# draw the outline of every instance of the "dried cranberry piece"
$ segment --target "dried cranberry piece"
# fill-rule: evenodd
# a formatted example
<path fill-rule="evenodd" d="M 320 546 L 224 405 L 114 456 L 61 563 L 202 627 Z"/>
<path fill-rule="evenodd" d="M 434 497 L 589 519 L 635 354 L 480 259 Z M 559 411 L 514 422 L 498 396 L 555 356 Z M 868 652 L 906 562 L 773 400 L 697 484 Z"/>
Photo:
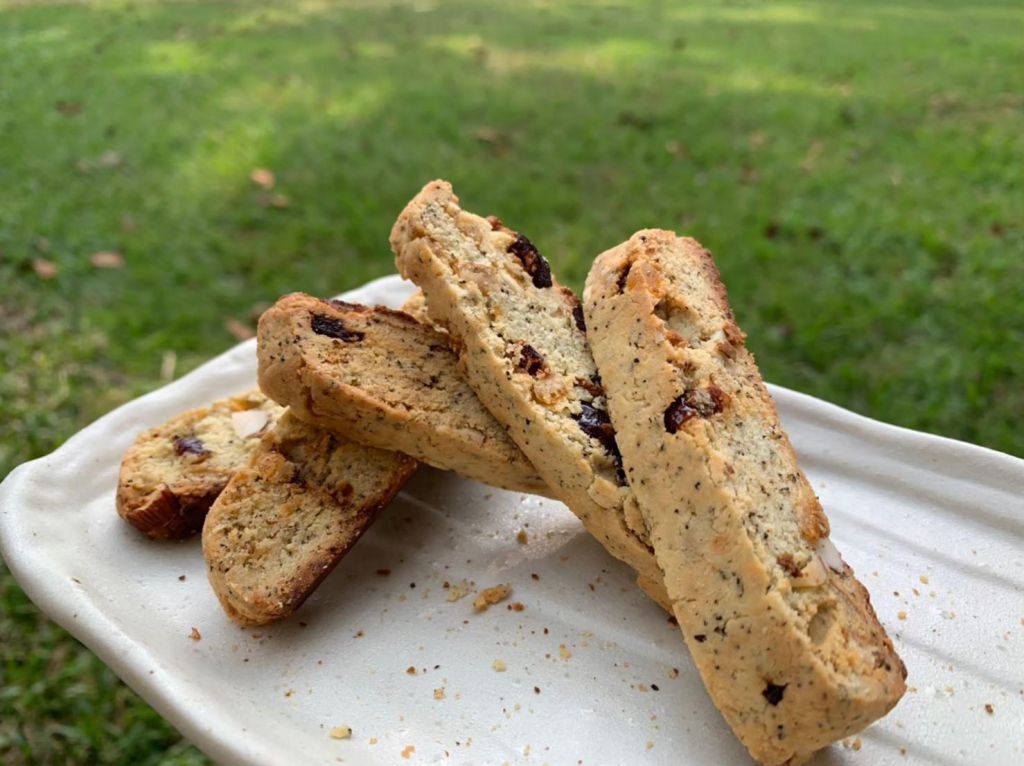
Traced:
<path fill-rule="evenodd" d="M 186 437 L 176 437 L 174 440 L 174 447 L 176 455 L 192 454 L 201 455 L 210 453 L 205 448 L 201 440 L 193 435 Z"/>
<path fill-rule="evenodd" d="M 553 283 L 549 264 L 528 238 L 521 234 L 517 234 L 516 238 L 506 249 L 517 257 L 525 271 L 531 276 L 534 286 L 541 288 L 550 288 Z"/>
<path fill-rule="evenodd" d="M 333 317 L 317 314 L 312 315 L 311 325 L 312 329 L 315 333 L 347 342 L 353 342 L 360 341 L 365 337 L 365 333 L 347 328 L 341 320 Z"/>
<path fill-rule="evenodd" d="M 706 390 L 688 389 L 671 403 L 664 413 L 664 423 L 667 433 L 676 433 L 683 424 L 695 416 L 706 417 L 722 412 L 728 400 L 728 395 L 712 383 Z"/>
<path fill-rule="evenodd" d="M 517 364 L 517 369 L 528 374 L 533 377 L 536 377 L 545 370 L 545 364 L 543 356 L 530 345 L 525 343 L 522 345 L 520 358 Z"/>
<path fill-rule="evenodd" d="M 786 684 L 781 685 L 777 685 L 769 681 L 762 692 L 762 696 L 767 700 L 770 705 L 776 706 L 782 701 L 785 690 L 787 686 Z"/>
<path fill-rule="evenodd" d="M 613 459 L 619 479 L 624 482 L 625 478 L 621 453 L 617 445 L 615 430 L 606 411 L 597 408 L 586 402 L 581 402 L 581 413 L 573 416 L 584 433 L 600 442 L 606 451 Z"/>

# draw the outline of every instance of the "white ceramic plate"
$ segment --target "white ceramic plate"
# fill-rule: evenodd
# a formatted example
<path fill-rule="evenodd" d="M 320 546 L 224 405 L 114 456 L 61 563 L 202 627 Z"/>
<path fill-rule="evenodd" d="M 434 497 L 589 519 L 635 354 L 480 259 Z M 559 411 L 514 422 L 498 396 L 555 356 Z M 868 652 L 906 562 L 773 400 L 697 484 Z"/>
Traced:
<path fill-rule="evenodd" d="M 500 764 L 749 764 L 749 760 L 707 698 L 676 627 L 633 586 L 628 569 L 607 556 L 563 506 L 548 500 L 498 491 L 425 467 L 293 620 L 269 629 L 243 631 L 227 621 L 207 585 L 198 542 L 159 545 L 145 540 L 114 514 L 114 495 L 119 459 L 138 432 L 186 409 L 250 387 L 256 377 L 254 340 L 213 360 L 185 377 L 114 411 L 77 434 L 53 454 L 17 468 L 0 487 L 0 539 L 4 559 L 25 591 L 46 613 L 80 639 L 199 747 L 224 764 L 419 763 Z M 821 752 L 814 764 L 1024 764 L 1024 461 L 984 449 L 871 421 L 804 395 L 772 388 L 785 425 L 832 521 L 833 539 L 870 590 L 876 609 L 908 667 L 910 691 L 894 711 L 855 740 Z M 448 602 L 443 584 L 465 580 L 482 587 L 509 582 L 524 611 L 510 611 L 506 603 L 474 615 L 470 597 Z M 410 288 L 393 276 L 346 295 L 349 300 L 398 305 Z M 351 726 L 351 740 L 330 739 L 330 728 Z"/>

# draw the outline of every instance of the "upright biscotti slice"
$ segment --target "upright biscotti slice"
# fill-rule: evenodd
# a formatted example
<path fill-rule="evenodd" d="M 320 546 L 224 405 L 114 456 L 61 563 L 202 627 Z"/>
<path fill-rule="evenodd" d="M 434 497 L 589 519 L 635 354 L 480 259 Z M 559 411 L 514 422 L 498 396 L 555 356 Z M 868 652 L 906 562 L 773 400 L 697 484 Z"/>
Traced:
<path fill-rule="evenodd" d="M 263 391 L 304 420 L 370 446 L 400 451 L 435 467 L 453 470 L 466 477 L 516 491 L 545 494 L 548 488 L 527 459 L 460 376 L 455 359 L 443 334 L 399 311 L 319 299 L 297 293 L 285 296 L 261 316 L 258 329 L 259 381 Z"/>
<path fill-rule="evenodd" d="M 211 508 L 203 528 L 202 545 L 210 582 L 228 617 L 242 625 L 262 625 L 282 618 L 295 611 L 351 548 L 415 470 L 415 461 L 402 454 L 357 445 L 307 424 L 285 413 L 271 432 L 265 435 L 251 463 L 237 472 Z"/>
<path fill-rule="evenodd" d="M 612 555 L 632 565 L 656 601 L 667 603 L 659 585 L 662 576 L 643 538 L 646 530 L 626 522 L 631 499 L 621 472 L 613 428 L 606 412 L 603 391 L 587 344 L 581 307 L 572 291 L 556 283 L 544 258 L 526 237 L 503 226 L 496 218 L 485 219 L 462 210 L 448 182 L 430 182 L 404 209 L 389 237 L 400 273 L 423 289 L 430 317 L 449 334 L 471 387 L 534 465 L 551 488 Z"/>
<path fill-rule="evenodd" d="M 259 443 L 259 434 L 276 421 L 284 409 L 255 390 L 241 395 L 220 400 L 208 406 L 187 411 L 140 435 L 126 452 L 121 465 L 115 506 L 121 517 L 152 539 L 184 539 L 199 531 L 209 508 L 236 470 L 248 462 Z"/>
<path fill-rule="evenodd" d="M 796 763 L 833 741 L 860 730 L 892 708 L 904 692 L 905 669 L 871 607 L 868 594 L 829 542 L 829 524 L 782 428 L 772 400 L 734 320 L 713 259 L 696 241 L 650 229 L 598 257 L 589 276 L 584 301 L 590 340 L 606 389 L 630 484 L 637 495 L 680 627 L 714 702 L 751 754 L 764 764 Z"/>

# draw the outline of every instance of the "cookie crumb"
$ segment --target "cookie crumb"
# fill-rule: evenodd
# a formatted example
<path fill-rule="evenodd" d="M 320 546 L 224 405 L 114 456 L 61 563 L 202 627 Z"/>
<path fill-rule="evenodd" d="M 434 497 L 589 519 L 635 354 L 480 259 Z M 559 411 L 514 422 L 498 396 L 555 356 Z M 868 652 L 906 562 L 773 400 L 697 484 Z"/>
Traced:
<path fill-rule="evenodd" d="M 192 627 L 190 635 L 191 640 L 196 641 L 201 640 L 202 636 L 200 632 L 196 627 Z"/>
<path fill-rule="evenodd" d="M 444 589 L 447 590 L 446 596 L 446 600 L 450 602 L 454 602 L 459 600 L 466 596 L 469 592 L 471 586 L 464 580 L 451 584 L 445 582 Z"/>
<path fill-rule="evenodd" d="M 855 751 L 859 751 L 862 746 L 862 740 L 858 737 L 853 740 L 852 745 L 852 749 Z"/>
<path fill-rule="evenodd" d="M 645 749 L 649 750 L 653 749 L 654 745 L 653 741 L 648 740 L 645 744 Z"/>
<path fill-rule="evenodd" d="M 415 676 L 416 674 L 417 676 L 417 671 L 415 667 L 414 666 L 410 666 L 405 670 L 406 674 Z"/>
<path fill-rule="evenodd" d="M 994 707 L 991 703 L 986 703 L 984 706 L 985 712 L 989 715 L 994 715 Z"/>
<path fill-rule="evenodd" d="M 677 668 L 673 668 L 669 671 L 668 675 L 670 679 L 672 679 L 677 678 L 679 674 L 679 670 Z"/>
<path fill-rule="evenodd" d="M 415 746 L 411 745 L 407 745 L 401 752 L 401 757 L 408 760 L 415 751 Z"/>
<path fill-rule="evenodd" d="M 517 533 L 516 538 L 517 542 L 522 545 L 526 545 L 528 542 L 528 536 L 525 530 L 521 530 Z"/>
<path fill-rule="evenodd" d="M 897 613 L 898 620 L 906 620 L 907 618 L 907 612 L 902 610 Z"/>
<path fill-rule="evenodd" d="M 374 737 L 370 737 L 372 738 L 369 738 L 368 743 L 371 745 L 376 745 L 378 742 L 378 738 Z"/>
<path fill-rule="evenodd" d="M 571 658 L 572 654 L 564 644 L 559 644 L 559 654 L 562 659 L 567 660 Z"/>
<path fill-rule="evenodd" d="M 354 638 L 361 638 L 365 635 L 363 630 L 361 629 L 354 634 Z"/>
<path fill-rule="evenodd" d="M 492 663 L 493 670 L 497 672 L 504 672 L 508 669 L 506 664 L 503 660 L 497 659 Z"/>
<path fill-rule="evenodd" d="M 539 694 L 541 693 L 541 689 L 539 687 L 535 686 L 534 685 L 533 690 L 535 694 Z"/>
<path fill-rule="evenodd" d="M 500 602 L 509 596 L 511 592 L 511 587 L 505 584 L 501 584 L 484 590 L 479 592 L 473 603 L 474 609 L 479 612 L 486 611 L 492 605 Z"/>
<path fill-rule="evenodd" d="M 925 575 L 920 575 L 919 578 L 920 583 L 925 584 L 925 585 L 929 584 L 929 577 Z"/>
<path fill-rule="evenodd" d="M 535 573 L 531 573 L 531 577 L 534 581 L 538 581 L 541 579 L 540 578 L 539 574 Z M 1022 624 L 1024 624 L 1024 618 L 1022 618 Z"/>
<path fill-rule="evenodd" d="M 186 581 L 186 575 L 183 574 L 178 577 L 178 580 L 182 582 Z"/>
<path fill-rule="evenodd" d="M 445 697 L 445 691 L 444 687 L 434 688 L 433 695 L 434 700 L 443 700 Z"/>
<path fill-rule="evenodd" d="M 332 728 L 329 733 L 332 739 L 350 739 L 352 735 L 352 729 L 346 725 L 340 725 Z"/>
<path fill-rule="evenodd" d="M 512 611 L 519 612 L 524 611 L 525 607 L 521 602 L 514 602 L 508 605 L 508 609 Z"/>

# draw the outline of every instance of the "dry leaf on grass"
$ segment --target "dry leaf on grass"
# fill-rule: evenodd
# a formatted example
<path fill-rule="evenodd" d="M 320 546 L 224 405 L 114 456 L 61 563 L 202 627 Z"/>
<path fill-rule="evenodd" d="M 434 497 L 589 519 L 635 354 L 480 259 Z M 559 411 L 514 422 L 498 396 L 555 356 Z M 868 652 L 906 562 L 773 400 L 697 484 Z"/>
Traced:
<path fill-rule="evenodd" d="M 278 209 L 284 209 L 290 207 L 290 200 L 286 195 L 280 194 L 267 194 L 262 196 L 260 201 L 263 207 Z"/>
<path fill-rule="evenodd" d="M 38 276 L 43 279 L 52 279 L 56 277 L 58 273 L 58 268 L 56 264 L 50 261 L 41 258 L 37 258 L 32 261 L 33 269 Z"/>
<path fill-rule="evenodd" d="M 90 256 L 90 262 L 92 266 L 98 269 L 118 269 L 123 267 L 124 263 L 123 257 L 119 252 L 113 251 L 101 251 Z"/>
<path fill-rule="evenodd" d="M 273 188 L 275 184 L 275 176 L 273 172 L 264 168 L 254 168 L 250 174 L 250 180 L 259 187 L 265 190 L 269 190 Z"/>
<path fill-rule="evenodd" d="M 253 337 L 254 333 L 253 329 L 248 325 L 232 317 L 225 319 L 224 326 L 231 335 L 240 341 L 248 340 Z"/>

